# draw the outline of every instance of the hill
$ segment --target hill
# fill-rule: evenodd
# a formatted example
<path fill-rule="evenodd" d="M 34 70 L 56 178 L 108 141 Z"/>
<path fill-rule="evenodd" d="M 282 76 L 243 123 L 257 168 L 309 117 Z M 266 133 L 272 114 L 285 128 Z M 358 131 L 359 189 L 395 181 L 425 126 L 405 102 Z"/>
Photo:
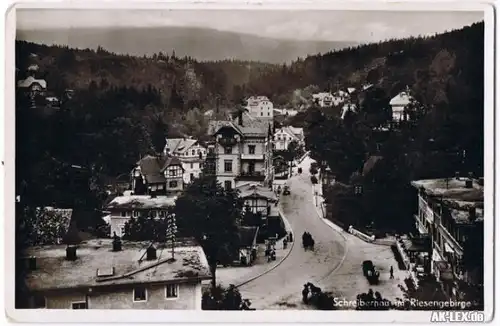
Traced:
<path fill-rule="evenodd" d="M 22 40 L 50 45 L 66 45 L 72 48 L 86 49 L 84 48 L 96 49 L 100 46 L 114 53 L 141 56 L 145 55 L 150 56 L 158 52 L 169 53 L 173 51 L 180 57 L 189 56 L 199 61 L 215 61 L 229 59 L 248 61 L 258 61 L 277 64 L 288 63 L 300 57 L 339 49 L 356 44 L 355 42 L 301 41 L 266 38 L 254 35 L 200 28 L 178 27 L 156 27 L 152 28 L 88 28 L 17 30 L 17 40 Z"/>

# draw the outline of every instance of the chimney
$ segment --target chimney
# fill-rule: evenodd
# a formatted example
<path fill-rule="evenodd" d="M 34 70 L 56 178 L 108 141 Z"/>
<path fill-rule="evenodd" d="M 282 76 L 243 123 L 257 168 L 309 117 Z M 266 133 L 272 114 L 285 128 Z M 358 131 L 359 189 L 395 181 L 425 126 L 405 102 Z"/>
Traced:
<path fill-rule="evenodd" d="M 475 207 L 471 207 L 468 209 L 469 213 L 469 219 L 472 223 L 473 222 L 476 220 L 476 209 Z"/>
<path fill-rule="evenodd" d="M 113 247 L 113 251 L 116 252 L 121 251 L 122 249 L 122 243 L 120 237 L 117 236 L 115 231 L 113 234 L 113 241 L 112 243 Z"/>
<path fill-rule="evenodd" d="M 455 176 L 456 180 L 460 180 L 460 172 L 456 171 L 458 172 L 455 172 Z"/>
<path fill-rule="evenodd" d="M 157 257 L 156 248 L 152 245 L 147 248 L 146 257 L 147 260 L 153 260 L 157 259 Z"/>
<path fill-rule="evenodd" d="M 243 113 L 240 109 L 240 111 L 238 111 L 238 125 L 243 126 Z"/>
<path fill-rule="evenodd" d="M 76 246 L 72 246 L 68 245 L 66 249 L 66 260 L 73 261 L 75 261 L 77 258 L 77 248 Z"/>

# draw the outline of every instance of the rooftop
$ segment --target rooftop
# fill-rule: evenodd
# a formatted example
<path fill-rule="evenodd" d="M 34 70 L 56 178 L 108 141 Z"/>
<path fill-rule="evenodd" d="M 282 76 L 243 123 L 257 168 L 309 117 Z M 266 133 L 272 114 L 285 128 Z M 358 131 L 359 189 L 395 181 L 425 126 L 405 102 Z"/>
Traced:
<path fill-rule="evenodd" d="M 45 89 L 47 88 L 47 84 L 45 80 L 41 79 L 35 79 L 34 77 L 30 76 L 25 79 L 18 82 L 18 87 L 22 88 L 26 88 L 30 87 L 33 83 L 38 83 L 41 87 Z"/>
<path fill-rule="evenodd" d="M 271 201 L 277 201 L 278 199 L 273 191 L 266 187 L 256 184 L 244 184 L 239 187 L 235 188 L 240 191 L 240 197 L 243 198 L 265 198 Z"/>
<path fill-rule="evenodd" d="M 405 106 L 411 103 L 412 97 L 406 92 L 402 92 L 400 93 L 390 100 L 390 105 L 393 106 Z"/>
<path fill-rule="evenodd" d="M 251 137 L 266 137 L 268 133 L 270 124 L 271 126 L 273 121 L 271 118 L 262 118 L 252 117 L 248 114 L 244 114 L 242 118 L 242 125 L 238 125 L 238 117 L 232 121 L 228 120 L 220 120 L 210 121 L 208 132 L 209 135 L 213 135 L 217 133 L 221 128 L 225 127 L 229 127 L 235 129 L 239 133 L 244 136 Z"/>
<path fill-rule="evenodd" d="M 159 196 L 153 198 L 149 196 L 139 195 L 133 195 L 131 196 L 120 196 L 116 197 L 108 204 L 107 209 L 117 209 L 121 210 L 132 209 L 145 209 L 166 208 L 174 206 L 176 201 L 177 197 Z"/>
<path fill-rule="evenodd" d="M 145 251 L 151 242 L 134 242 L 122 241 L 122 251 L 112 252 L 112 239 L 93 239 L 79 244 L 77 250 L 77 257 L 75 261 L 66 260 L 66 245 L 60 245 L 33 247 L 28 250 L 28 255 L 36 257 L 37 269 L 31 272 L 27 278 L 28 287 L 33 290 L 63 289 L 68 288 L 105 286 L 121 284 L 146 283 L 169 281 L 179 281 L 191 279 L 210 279 L 209 266 L 202 248 L 191 240 L 181 240 L 175 250 L 175 261 L 171 261 L 171 249 L 156 245 L 158 259 L 151 261 L 145 260 Z M 114 270 L 113 275 L 97 276 L 97 271 Z"/>

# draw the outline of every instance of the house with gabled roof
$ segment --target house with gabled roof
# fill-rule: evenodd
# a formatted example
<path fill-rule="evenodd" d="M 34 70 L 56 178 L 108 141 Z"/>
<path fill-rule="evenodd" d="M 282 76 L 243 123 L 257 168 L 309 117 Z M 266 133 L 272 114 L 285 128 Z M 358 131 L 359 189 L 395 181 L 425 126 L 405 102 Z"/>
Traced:
<path fill-rule="evenodd" d="M 284 126 L 284 127 L 277 129 L 274 135 L 274 150 L 287 150 L 289 145 L 293 141 L 299 142 L 299 145 L 303 144 L 304 138 L 303 128 L 298 128 L 291 126 Z"/>
<path fill-rule="evenodd" d="M 47 82 L 43 79 L 37 79 L 32 76 L 28 76 L 27 78 L 18 82 L 17 87 L 27 95 L 33 97 L 37 95 L 43 96 L 46 94 L 47 88 Z"/>
<path fill-rule="evenodd" d="M 408 115 L 408 107 L 411 103 L 413 101 L 413 97 L 410 95 L 409 88 L 405 89 L 407 90 L 401 92 L 391 99 L 389 104 L 391 105 L 392 109 L 392 113 L 393 121 L 397 122 L 404 121 L 408 120 L 409 116 Z"/>
<path fill-rule="evenodd" d="M 184 187 L 183 178 L 183 169 L 182 164 L 178 157 L 161 155 L 147 155 L 139 160 L 135 168 L 131 171 L 132 177 L 132 189 L 135 195 L 148 195 L 157 196 L 176 195 L 183 191 Z"/>
<path fill-rule="evenodd" d="M 197 140 L 192 138 L 167 138 L 164 153 L 178 158 L 181 161 L 183 169 L 183 182 L 187 184 L 193 181 L 194 179 L 199 177 L 202 171 L 204 161 L 207 153 L 207 149 L 204 144 Z"/>

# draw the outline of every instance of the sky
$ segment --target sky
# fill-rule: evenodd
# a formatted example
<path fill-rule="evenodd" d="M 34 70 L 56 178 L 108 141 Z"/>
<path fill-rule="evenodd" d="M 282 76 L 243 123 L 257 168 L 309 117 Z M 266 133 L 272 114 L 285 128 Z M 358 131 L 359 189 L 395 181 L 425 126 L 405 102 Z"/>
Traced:
<path fill-rule="evenodd" d="M 435 11 L 431 12 L 375 11 L 281 11 L 221 10 L 112 10 L 22 9 L 17 9 L 17 29 L 79 28 L 90 27 L 137 27 L 182 26 L 210 28 L 223 31 L 231 31 L 281 39 L 370 42 L 412 36 L 424 36 L 460 28 L 482 20 L 485 14 L 481 11 Z"/>

